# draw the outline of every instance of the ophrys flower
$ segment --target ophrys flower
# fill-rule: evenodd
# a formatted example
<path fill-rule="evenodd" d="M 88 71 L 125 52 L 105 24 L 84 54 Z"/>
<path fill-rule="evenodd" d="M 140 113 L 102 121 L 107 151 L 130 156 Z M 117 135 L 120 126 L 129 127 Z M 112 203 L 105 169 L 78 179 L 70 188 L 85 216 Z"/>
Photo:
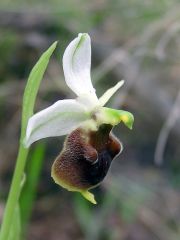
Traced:
<path fill-rule="evenodd" d="M 88 190 L 96 186 L 102 181 L 106 174 L 113 158 L 119 154 L 122 149 L 122 145 L 114 136 L 111 131 L 114 126 L 123 121 L 125 125 L 131 129 L 134 119 L 132 114 L 126 111 L 113 109 L 104 107 L 104 106 L 114 93 L 123 85 L 124 81 L 120 81 L 113 87 L 108 90 L 98 99 L 96 92 L 92 85 L 90 73 L 91 63 L 91 41 L 89 35 L 85 33 L 77 36 L 68 46 L 65 51 L 63 58 L 63 66 L 66 83 L 77 96 L 77 99 L 71 99 L 59 100 L 51 106 L 37 113 L 30 118 L 27 126 L 26 137 L 24 143 L 27 148 L 34 142 L 40 139 L 48 137 L 59 136 L 69 134 L 65 141 L 63 150 L 56 159 L 52 167 L 52 176 L 56 183 L 71 191 L 78 191 L 88 200 L 95 203 L 94 196 Z"/>

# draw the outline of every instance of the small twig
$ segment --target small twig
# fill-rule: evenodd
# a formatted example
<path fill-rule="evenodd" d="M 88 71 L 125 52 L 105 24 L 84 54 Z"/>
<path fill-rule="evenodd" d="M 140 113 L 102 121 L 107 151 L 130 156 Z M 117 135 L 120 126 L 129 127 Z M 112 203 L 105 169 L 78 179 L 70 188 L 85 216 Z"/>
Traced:
<path fill-rule="evenodd" d="M 115 49 L 110 56 L 106 57 L 106 58 L 93 72 L 93 82 L 95 83 L 105 76 L 105 75 L 111 71 L 120 63 L 124 63 L 126 61 L 124 60 L 128 58 L 128 52 L 121 48 L 117 48 L 119 49 Z"/>
<path fill-rule="evenodd" d="M 160 132 L 159 135 L 157 142 L 155 151 L 154 160 L 157 165 L 161 165 L 163 161 L 163 156 L 165 148 L 168 138 L 170 132 L 180 115 L 180 89 L 178 93 L 172 109 L 167 119 L 162 127 Z"/>
<path fill-rule="evenodd" d="M 170 26 L 170 27 L 163 35 L 160 39 L 155 50 L 155 53 L 158 59 L 162 60 L 165 59 L 166 55 L 165 53 L 165 49 L 167 45 L 171 39 L 176 33 L 177 35 L 177 33 L 180 29 L 180 24 L 179 22 L 175 22 L 175 23 Z"/>
<path fill-rule="evenodd" d="M 139 218 L 140 222 L 142 222 L 144 226 L 148 228 L 159 240 L 167 240 L 171 239 L 172 240 L 176 240 L 178 239 L 178 235 L 171 230 L 160 217 L 156 212 L 149 209 L 144 209 L 146 208 L 142 209 Z"/>

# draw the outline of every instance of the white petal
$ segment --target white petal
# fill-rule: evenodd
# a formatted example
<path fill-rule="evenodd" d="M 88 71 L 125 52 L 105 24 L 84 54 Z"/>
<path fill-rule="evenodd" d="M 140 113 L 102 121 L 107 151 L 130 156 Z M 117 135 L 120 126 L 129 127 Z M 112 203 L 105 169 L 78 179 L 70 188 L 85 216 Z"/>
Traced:
<path fill-rule="evenodd" d="M 99 102 L 101 106 L 104 106 L 114 94 L 124 83 L 124 80 L 119 81 L 114 87 L 113 87 L 109 89 L 99 98 Z"/>
<path fill-rule="evenodd" d="M 25 141 L 24 142 L 25 146 L 28 147 L 34 142 L 40 139 L 48 137 L 59 136 L 63 135 L 68 134 L 73 130 L 80 126 L 84 121 L 88 119 L 89 116 L 88 113 L 83 105 L 79 103 L 75 100 L 68 99 L 66 100 L 62 100 L 58 101 L 49 107 L 37 113 L 30 118 L 28 122 Z"/>
<path fill-rule="evenodd" d="M 87 95 L 83 95 L 81 96 L 76 99 L 79 103 L 84 105 L 88 110 L 88 111 L 92 111 L 93 109 L 98 107 L 99 105 L 100 107 L 99 100 L 97 99 L 95 99 L 91 96 Z"/>
<path fill-rule="evenodd" d="M 68 46 L 65 51 L 63 58 L 63 66 L 65 78 L 65 80 L 68 86 L 75 92 L 77 96 L 86 95 L 91 95 L 95 98 L 97 99 L 95 92 L 95 90 L 92 85 L 90 74 L 91 62 L 91 40 L 88 34 L 84 33 L 80 33 L 77 38 L 74 39 Z"/>

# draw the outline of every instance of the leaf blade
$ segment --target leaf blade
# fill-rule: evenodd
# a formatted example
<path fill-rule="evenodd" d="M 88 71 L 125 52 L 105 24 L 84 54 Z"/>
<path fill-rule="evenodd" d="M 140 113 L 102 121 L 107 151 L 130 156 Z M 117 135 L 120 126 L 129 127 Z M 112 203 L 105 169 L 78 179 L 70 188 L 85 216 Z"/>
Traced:
<path fill-rule="evenodd" d="M 28 120 L 33 114 L 34 107 L 36 98 L 39 88 L 40 84 L 46 69 L 49 62 L 49 60 L 56 47 L 57 43 L 58 42 L 54 42 L 42 55 L 39 59 L 38 61 L 33 68 L 29 76 L 25 89 L 23 98 L 23 102 L 22 107 L 23 105 L 22 114 L 22 128 L 21 137 L 23 140 L 25 133 Z"/>

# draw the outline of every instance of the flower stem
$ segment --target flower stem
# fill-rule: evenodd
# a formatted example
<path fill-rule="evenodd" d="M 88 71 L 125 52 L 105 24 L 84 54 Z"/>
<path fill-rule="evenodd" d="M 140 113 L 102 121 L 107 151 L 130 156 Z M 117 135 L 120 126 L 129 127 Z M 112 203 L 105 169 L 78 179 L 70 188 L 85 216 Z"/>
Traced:
<path fill-rule="evenodd" d="M 51 56 L 56 47 L 57 43 L 58 42 L 54 42 L 43 54 L 33 68 L 29 76 L 25 89 L 23 97 L 22 112 L 21 135 L 20 139 L 20 143 L 18 155 L 15 169 L 10 190 L 5 210 L 0 234 L 0 240 L 8 240 L 8 236 L 11 228 L 14 211 L 17 206 L 22 186 L 22 182 L 26 160 L 28 155 L 29 149 L 24 148 L 23 143 L 26 132 L 27 123 L 29 118 L 33 115 L 34 106 L 39 87 L 45 71 L 48 65 Z"/>
<path fill-rule="evenodd" d="M 15 169 L 9 194 L 5 210 L 2 223 L 0 235 L 0 240 L 7 240 L 10 231 L 10 227 L 12 223 L 12 222 L 14 211 L 17 205 L 21 190 L 22 185 L 21 183 L 23 176 L 25 166 L 27 157 L 28 155 L 29 149 L 25 149 L 21 143 L 20 145 L 17 160 Z"/>

